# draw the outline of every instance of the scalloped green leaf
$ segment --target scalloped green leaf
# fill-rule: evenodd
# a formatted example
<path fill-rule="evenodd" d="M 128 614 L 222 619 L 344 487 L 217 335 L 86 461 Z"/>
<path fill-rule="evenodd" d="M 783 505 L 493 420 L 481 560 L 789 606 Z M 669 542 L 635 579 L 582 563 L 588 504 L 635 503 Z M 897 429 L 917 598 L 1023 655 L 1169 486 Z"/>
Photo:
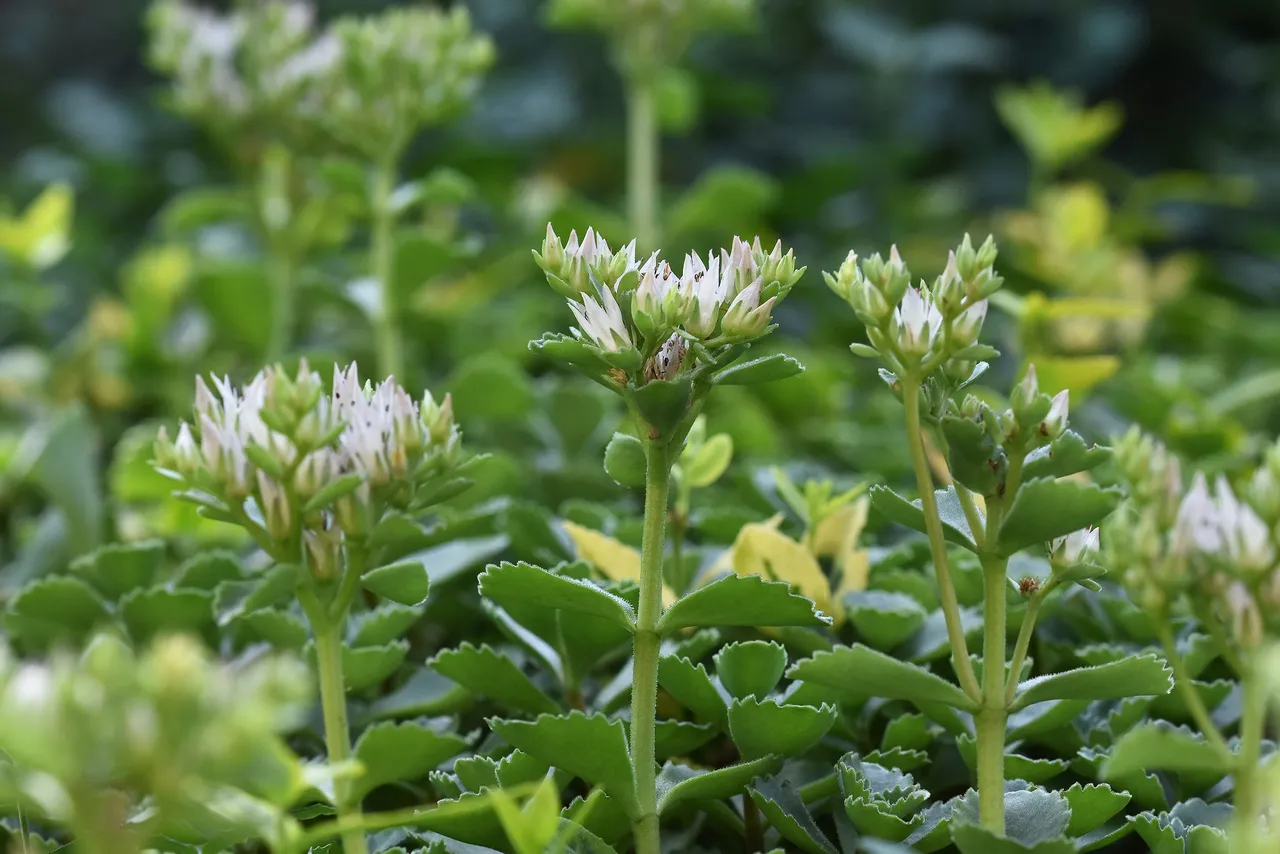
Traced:
<path fill-rule="evenodd" d="M 938 703 L 970 711 L 975 705 L 959 687 L 921 667 L 896 659 L 859 644 L 819 653 L 792 666 L 787 674 L 790 679 L 817 683 L 842 692 L 845 696 L 865 698 L 873 696 L 919 703 Z"/>
<path fill-rule="evenodd" d="M 904 643 L 921 629 L 929 613 L 920 603 L 907 594 L 881 590 L 864 590 L 849 594 L 844 599 L 848 619 L 863 640 L 875 648 L 887 651 Z"/>
<path fill-rule="evenodd" d="M 586 614 L 603 618 L 629 631 L 634 630 L 635 612 L 631 605 L 620 597 L 606 591 L 589 581 L 568 577 L 525 563 L 505 563 L 489 567 L 479 576 L 479 587 L 481 594 L 502 606 L 534 606 Z"/>
<path fill-rule="evenodd" d="M 377 723 L 365 729 L 353 749 L 353 756 L 362 765 L 362 771 L 352 783 L 356 798 L 362 798 L 379 786 L 396 781 L 411 781 L 424 777 L 446 760 L 463 752 L 470 746 L 465 737 L 444 728 L 448 723 L 447 719 L 428 720 L 420 719 L 401 723 L 387 722 Z"/>
<path fill-rule="evenodd" d="M 1074 843 L 1067 839 L 1052 839 L 1026 844 L 1006 836 L 1000 835 L 974 824 L 960 823 L 951 826 L 952 839 L 961 854 L 1075 854 L 1076 850 Z"/>
<path fill-rule="evenodd" d="M 759 701 L 753 698 L 734 699 L 729 705 L 728 720 L 730 734 L 744 760 L 753 760 L 772 754 L 794 757 L 800 755 L 819 742 L 835 723 L 837 711 L 834 705 L 811 706 L 782 704 L 774 700 Z"/>
<path fill-rule="evenodd" d="M 1233 762 L 1233 756 L 1218 750 L 1201 735 L 1183 727 L 1177 727 L 1164 722 L 1141 724 L 1119 738 L 1101 767 L 1100 773 L 1104 780 L 1114 781 L 1134 772 L 1171 771 L 1182 773 L 1192 772 L 1224 775 L 1230 772 Z"/>
<path fill-rule="evenodd" d="M 243 580 L 244 568 L 235 555 L 229 552 L 214 551 L 197 554 L 180 565 L 175 572 L 173 584 L 177 588 L 214 590 L 223 582 Z"/>
<path fill-rule="evenodd" d="M 730 366 L 713 376 L 713 382 L 718 385 L 737 385 L 767 383 L 789 378 L 800 374 L 805 370 L 804 365 L 795 358 L 782 354 L 773 354 Z"/>
<path fill-rule="evenodd" d="M 281 564 L 241 581 L 228 581 L 221 584 L 215 589 L 214 608 L 218 625 L 225 626 L 247 613 L 277 605 L 293 598 L 300 568 L 291 564 Z"/>
<path fill-rule="evenodd" d="M 1000 526 L 998 542 L 1001 553 L 1008 555 L 1027 547 L 1040 545 L 1088 526 L 1096 525 L 1113 512 L 1122 497 L 1122 492 L 1114 488 L 1104 488 L 1080 481 L 1039 478 L 1023 482 Z"/>
<path fill-rule="evenodd" d="M 881 749 L 888 750 L 898 748 L 910 750 L 922 750 L 932 746 L 938 728 L 927 719 L 925 715 L 916 713 L 895 716 L 888 721 L 881 742 Z"/>
<path fill-rule="evenodd" d="M 646 474 L 646 458 L 643 443 L 636 437 L 626 433 L 615 432 L 606 447 L 604 458 L 604 467 L 609 476 L 621 486 L 632 488 L 644 486 Z"/>
<path fill-rule="evenodd" d="M 679 703 L 703 720 L 715 723 L 722 727 L 727 726 L 727 701 L 702 664 L 695 664 L 682 656 L 668 655 L 659 659 L 659 685 Z"/>
<path fill-rule="evenodd" d="M 461 685 L 476 695 L 487 697 L 498 704 L 533 713 L 557 713 L 560 707 L 530 680 L 512 659 L 485 645 L 478 647 L 466 641 L 457 648 L 440 652 L 427 663 L 435 671 Z"/>
<path fill-rule="evenodd" d="M 163 566 L 166 545 L 161 540 L 147 540 L 134 543 L 116 543 L 102 546 L 90 553 L 76 558 L 70 565 L 71 571 L 85 580 L 108 600 L 115 601 L 127 594 L 139 589 L 147 588 L 156 582 Z"/>
<path fill-rule="evenodd" d="M 1058 478 L 1093 469 L 1111 457 L 1111 449 L 1094 445 L 1089 447 L 1080 435 L 1068 429 L 1049 445 L 1037 449 L 1028 454 L 1024 463 L 1023 478 L 1027 480 L 1047 477 Z"/>
<path fill-rule="evenodd" d="M 1058 699 L 1081 700 L 1101 700 L 1143 696 L 1158 696 L 1168 693 L 1173 687 L 1172 670 L 1162 658 L 1149 654 L 1128 658 L 1108 664 L 1074 669 L 1031 679 L 1020 685 L 1010 710 L 1015 711 L 1036 703 Z"/>
<path fill-rule="evenodd" d="M 689 408 L 692 392 L 692 384 L 688 375 L 671 380 L 654 379 L 637 388 L 629 388 L 629 396 L 634 402 L 645 422 L 656 432 L 658 437 L 667 437 L 685 416 Z"/>
<path fill-rule="evenodd" d="M 1077 782 L 1067 789 L 1060 792 L 1067 800 L 1071 809 L 1071 818 L 1066 832 L 1069 837 L 1080 837 L 1100 827 L 1127 806 L 1132 797 L 1128 792 L 1116 791 L 1106 784 L 1082 784 Z"/>
<path fill-rule="evenodd" d="M 409 606 L 391 602 L 385 602 L 372 610 L 353 615 L 350 620 L 349 629 L 350 643 L 355 646 L 376 645 L 388 643 L 403 636 L 422 616 L 425 611 L 423 606 Z"/>
<path fill-rule="evenodd" d="M 437 715 L 457 712 L 472 702 L 472 694 L 466 689 L 428 667 L 418 667 L 400 687 L 374 701 L 368 708 L 368 715 L 374 719 L 400 719 L 410 717 Z"/>
<path fill-rule="evenodd" d="M 515 747 L 590 783 L 601 787 L 630 816 L 636 816 L 637 805 L 625 727 L 621 721 L 611 720 L 600 714 L 588 715 L 575 711 L 561 716 L 541 715 L 532 721 L 490 719 L 489 724 L 493 731 Z"/>
<path fill-rule="evenodd" d="M 809 854 L 838 854 L 837 850 L 815 822 L 799 794 L 789 783 L 776 781 L 772 779 L 762 779 L 751 785 L 747 792 L 771 826 L 775 828 L 784 838 Z"/>
<path fill-rule="evenodd" d="M 384 645 L 353 648 L 343 647 L 344 674 L 346 690 L 352 693 L 360 693 L 372 688 L 391 676 L 405 660 L 409 650 L 409 644 L 405 641 L 399 640 Z"/>
<path fill-rule="evenodd" d="M 659 762 L 674 757 L 687 755 L 701 747 L 718 735 L 717 729 L 713 723 L 698 723 L 676 720 L 661 720 L 656 722 L 655 737 L 655 751 Z"/>
<path fill-rule="evenodd" d="M 789 584 L 779 581 L 767 581 L 760 577 L 729 574 L 693 591 L 673 604 L 659 621 L 658 631 L 666 636 L 686 627 L 717 626 L 819 626 L 832 624 L 831 618 L 818 611 L 813 601 L 793 591 Z"/>
<path fill-rule="evenodd" d="M 1009 780 L 1022 780 L 1034 784 L 1041 784 L 1065 772 L 1069 766 L 1069 762 L 1061 759 L 1030 758 L 1016 753 L 1005 752 L 1004 757 L 1004 777 Z M 956 738 L 956 745 L 966 765 L 972 771 L 976 771 L 977 764 L 976 741 L 972 736 L 967 735 Z"/>
<path fill-rule="evenodd" d="M 4 618 L 7 633 L 22 644 L 25 649 L 34 652 L 44 651 L 61 642 L 79 647 L 96 627 L 111 620 L 107 605 L 87 583 L 72 577 L 48 577 L 23 587 L 10 602 Z"/>
<path fill-rule="evenodd" d="M 140 644 L 146 644 L 159 635 L 180 632 L 201 635 L 214 627 L 213 603 L 214 593 L 206 590 L 174 590 L 159 587 L 146 590 L 137 590 L 125 595 L 119 602 L 119 613 L 133 639 Z"/>
<path fill-rule="evenodd" d="M 280 609 L 260 609 L 244 615 L 236 621 L 236 625 L 241 626 L 256 639 L 264 641 L 279 649 L 288 650 L 300 650 L 306 645 L 309 633 L 306 624 L 298 617 Z"/>
<path fill-rule="evenodd" d="M 922 533 L 927 532 L 920 500 L 910 501 L 885 486 L 873 486 L 869 492 L 873 506 L 891 521 Z M 946 540 L 976 553 L 977 549 L 972 533 L 953 486 L 934 492 Z"/>
<path fill-rule="evenodd" d="M 420 561 L 408 560 L 376 568 L 364 574 L 360 579 L 361 587 L 379 596 L 397 603 L 411 606 L 418 605 L 425 601 L 429 592 L 430 580 L 426 569 Z"/>
<path fill-rule="evenodd" d="M 739 795 L 755 780 L 777 772 L 783 766 L 784 758 L 780 756 L 766 756 L 749 762 L 745 762 L 711 771 L 696 770 L 687 766 L 668 763 L 664 766 L 657 779 L 658 801 L 660 814 L 683 804 L 692 802 L 721 800 Z"/>
<path fill-rule="evenodd" d="M 954 480 L 980 495 L 994 495 L 1007 464 L 1003 450 L 997 447 L 987 432 L 981 419 L 963 418 L 952 416 L 943 416 L 940 425 L 947 442 L 949 468 Z"/>
<path fill-rule="evenodd" d="M 717 677 L 730 694 L 739 699 L 750 697 L 761 699 L 773 691 L 787 666 L 787 652 L 782 645 L 772 641 L 752 640 L 727 644 L 718 651 L 714 657 Z"/>

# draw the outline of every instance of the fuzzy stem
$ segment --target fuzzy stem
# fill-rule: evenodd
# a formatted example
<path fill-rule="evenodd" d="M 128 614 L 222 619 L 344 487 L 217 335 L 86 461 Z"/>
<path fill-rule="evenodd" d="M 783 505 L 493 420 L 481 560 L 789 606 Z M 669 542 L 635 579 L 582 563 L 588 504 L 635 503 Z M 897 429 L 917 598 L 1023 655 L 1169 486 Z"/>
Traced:
<path fill-rule="evenodd" d="M 641 561 L 640 598 L 635 632 L 630 744 L 638 807 L 634 828 L 636 854 L 660 854 L 660 837 L 656 790 L 656 757 L 655 742 L 658 660 L 661 639 L 657 629 L 662 610 L 664 535 L 667 518 L 670 475 L 667 439 L 646 442 L 646 486 Z"/>
<path fill-rule="evenodd" d="M 393 376 L 402 381 L 403 358 L 398 316 L 398 301 L 393 274 L 394 251 L 393 234 L 395 216 L 389 205 L 395 179 L 395 160 L 389 160 L 377 165 L 373 179 L 371 206 L 372 227 L 370 268 L 379 286 L 379 311 L 376 328 L 378 367 L 380 376 Z"/>
<path fill-rule="evenodd" d="M 329 620 L 321 619 L 313 624 L 328 761 L 332 765 L 348 761 L 351 756 L 350 730 L 347 715 L 342 655 L 342 632 L 343 620 Z M 338 820 L 349 820 L 358 823 L 361 810 L 359 802 L 353 800 L 349 779 L 340 775 L 334 782 Z M 364 831 L 352 829 L 342 833 L 344 854 L 368 854 Z"/>
<path fill-rule="evenodd" d="M 922 434 L 920 407 L 921 381 L 904 381 L 903 388 L 908 442 L 922 504 L 922 509 L 938 583 L 940 598 L 952 651 L 953 664 L 961 687 L 975 701 L 980 700 L 981 694 L 968 652 L 960 615 L 960 607 L 950 572 L 942 528 Z"/>
<path fill-rule="evenodd" d="M 1020 680 L 1020 675 L 1029 650 L 1029 646 L 1040 607 L 1051 587 L 1047 586 L 1032 596 L 1028 602 L 1010 664 L 1005 693 L 1005 707 L 1013 703 Z"/>
<path fill-rule="evenodd" d="M 627 123 L 628 143 L 627 147 L 628 215 L 632 232 L 641 250 L 652 251 L 658 245 L 659 140 L 653 80 L 640 74 L 632 74 L 627 81 Z"/>
<path fill-rule="evenodd" d="M 274 246 L 270 249 L 268 258 L 271 301 L 271 319 L 266 358 L 268 364 L 275 363 L 287 353 L 291 346 L 294 321 L 294 283 L 296 272 L 294 259 L 287 248 Z"/>
<path fill-rule="evenodd" d="M 1006 561 L 1002 559 L 983 559 L 984 581 L 983 699 L 977 717 L 978 791 L 981 824 L 986 830 L 1004 834 L 1004 753 L 1007 715 L 1005 699 L 1006 599 Z"/>

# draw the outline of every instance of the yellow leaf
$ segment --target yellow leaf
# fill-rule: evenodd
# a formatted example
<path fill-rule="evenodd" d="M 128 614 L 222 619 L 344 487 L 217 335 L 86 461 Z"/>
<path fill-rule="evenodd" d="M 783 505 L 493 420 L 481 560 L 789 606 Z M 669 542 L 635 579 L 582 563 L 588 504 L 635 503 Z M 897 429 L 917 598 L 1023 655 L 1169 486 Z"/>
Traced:
<path fill-rule="evenodd" d="M 53 265 L 65 255 L 70 246 L 70 232 L 74 203 L 74 195 L 69 185 L 61 182 L 49 185 L 28 207 L 21 217 L 0 219 L 0 250 L 36 269 L 43 269 Z"/>
<path fill-rule="evenodd" d="M 837 562 L 842 572 L 841 582 L 835 594 L 840 601 L 845 593 L 865 589 L 870 568 L 868 552 L 860 547 L 860 539 L 866 523 L 870 502 L 869 497 L 863 496 L 825 521 L 824 525 L 832 519 L 838 519 L 841 536 L 838 549 L 835 553 Z"/>
<path fill-rule="evenodd" d="M 573 542 L 579 558 L 590 564 L 607 578 L 616 581 L 633 581 L 639 584 L 641 571 L 641 557 L 638 551 L 611 537 L 565 520 L 563 528 Z M 677 598 L 672 590 L 664 585 L 663 590 L 663 600 L 664 608 L 674 604 Z"/>
<path fill-rule="evenodd" d="M 1060 357 L 1037 356 L 1034 360 L 1039 380 L 1039 387 L 1042 392 L 1053 394 L 1064 389 L 1070 389 L 1073 393 L 1073 402 L 1077 395 L 1082 398 L 1093 390 L 1095 386 L 1114 375 L 1120 369 L 1120 359 L 1112 355 Z"/>
<path fill-rule="evenodd" d="M 777 530 L 773 524 L 746 524 L 739 533 L 732 550 L 732 569 L 738 575 L 757 575 L 790 583 L 802 594 L 813 600 L 821 611 L 835 617 L 835 613 L 830 608 L 830 589 L 829 582 L 815 556 L 804 546 Z"/>

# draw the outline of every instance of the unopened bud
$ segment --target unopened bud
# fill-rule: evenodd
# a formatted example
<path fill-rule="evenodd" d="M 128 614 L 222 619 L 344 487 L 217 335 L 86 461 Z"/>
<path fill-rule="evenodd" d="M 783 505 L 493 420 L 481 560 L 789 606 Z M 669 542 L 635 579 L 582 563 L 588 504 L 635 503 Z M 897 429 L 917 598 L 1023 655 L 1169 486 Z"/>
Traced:
<path fill-rule="evenodd" d="M 1051 441 L 1056 439 L 1065 431 L 1068 421 L 1069 391 L 1064 389 L 1053 397 L 1049 411 L 1040 425 L 1040 433 Z"/>
<path fill-rule="evenodd" d="M 965 308 L 954 321 L 952 328 L 952 343 L 958 349 L 962 349 L 978 342 L 989 305 L 985 299 Z"/>
<path fill-rule="evenodd" d="M 953 318 L 961 312 L 965 294 L 964 283 L 957 269 L 957 258 L 953 251 L 949 256 L 947 264 L 944 270 L 935 281 L 933 292 L 939 309 L 945 318 Z"/>
<path fill-rule="evenodd" d="M 1038 380 L 1034 364 L 1030 364 L 1022 379 L 1012 392 L 1010 400 L 1011 408 L 1016 412 L 1029 406 L 1039 395 Z"/>

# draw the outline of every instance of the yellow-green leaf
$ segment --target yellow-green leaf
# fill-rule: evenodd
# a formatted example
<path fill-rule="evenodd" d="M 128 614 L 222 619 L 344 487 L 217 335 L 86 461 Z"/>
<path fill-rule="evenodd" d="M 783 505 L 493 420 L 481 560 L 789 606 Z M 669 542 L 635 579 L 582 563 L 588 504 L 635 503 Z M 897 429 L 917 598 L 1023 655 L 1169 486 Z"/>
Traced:
<path fill-rule="evenodd" d="M 574 544 L 578 558 L 585 561 L 606 577 L 615 581 L 634 581 L 638 583 L 640 579 L 641 559 L 638 551 L 609 536 L 565 520 L 563 528 Z M 664 608 L 674 604 L 677 598 L 672 590 L 664 585 L 663 590 Z"/>

